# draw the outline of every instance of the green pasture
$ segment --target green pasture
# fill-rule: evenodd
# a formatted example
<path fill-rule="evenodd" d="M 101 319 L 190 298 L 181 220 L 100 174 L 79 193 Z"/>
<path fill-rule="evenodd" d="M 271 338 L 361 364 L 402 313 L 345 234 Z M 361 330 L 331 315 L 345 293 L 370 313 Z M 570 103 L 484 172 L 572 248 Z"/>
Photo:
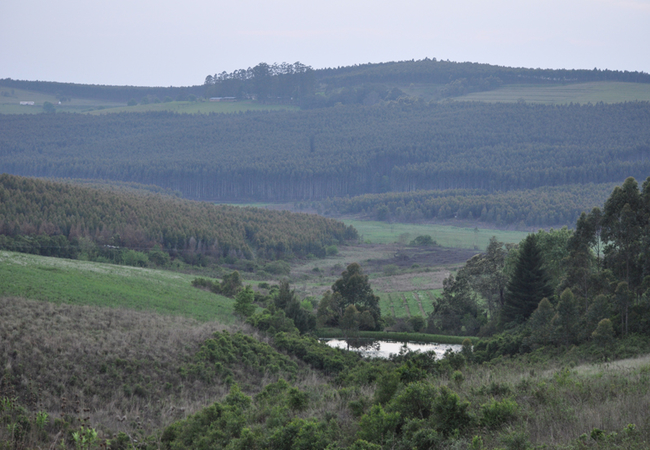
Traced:
<path fill-rule="evenodd" d="M 12 88 L 0 87 L 0 114 L 32 114 L 43 113 L 43 103 L 48 102 L 53 104 L 57 112 L 83 113 L 100 108 L 112 108 L 122 106 L 122 104 L 116 102 L 104 101 L 89 99 L 76 99 L 58 104 L 58 100 L 55 96 L 38 92 Z M 35 101 L 35 106 L 24 106 L 20 105 L 20 101 Z"/>
<path fill-rule="evenodd" d="M 126 106 L 122 106 L 92 111 L 91 114 L 101 114 L 123 112 L 137 112 L 164 111 L 185 114 L 231 113 L 261 110 L 298 110 L 298 107 L 287 105 L 281 105 L 261 104 L 249 100 L 249 101 L 226 102 L 192 101 L 178 101 L 163 103 L 152 103 L 144 105 Z"/>
<path fill-rule="evenodd" d="M 430 298 L 440 295 L 441 289 L 427 291 L 421 290 L 385 293 L 386 292 L 374 292 L 380 299 L 379 304 L 382 316 L 393 316 L 393 309 L 395 312 L 395 318 L 408 318 L 407 310 L 405 306 L 404 298 L 406 298 L 411 315 L 422 315 L 418 303 L 414 294 L 416 292 L 420 298 L 425 315 L 425 319 L 433 310 L 433 303 Z"/>
<path fill-rule="evenodd" d="M 574 103 L 595 103 L 599 102 L 610 103 L 633 101 L 650 101 L 650 84 L 618 82 L 591 82 L 583 83 L 553 85 L 510 85 L 491 91 L 471 93 L 461 97 L 454 98 L 454 100 L 465 101 L 504 102 L 512 102 L 523 101 L 531 103 L 559 104 Z"/>
<path fill-rule="evenodd" d="M 144 105 L 127 106 L 123 103 L 100 100 L 74 98 L 59 105 L 58 100 L 54 95 L 14 88 L 0 87 L 0 114 L 32 114 L 43 113 L 43 104 L 50 101 L 58 112 L 100 114 L 126 112 L 135 112 L 164 111 L 189 114 L 226 113 L 234 113 L 252 110 L 298 110 L 298 107 L 287 105 L 271 105 L 257 103 L 249 100 L 233 102 L 185 101 L 175 101 L 163 103 L 151 103 Z M 20 101 L 35 101 L 35 106 L 26 106 L 20 105 Z M 135 99 L 138 103 L 141 99 Z"/>
<path fill-rule="evenodd" d="M 214 320 L 224 323 L 233 322 L 233 300 L 190 286 L 195 276 L 173 272 L 74 260 L 0 251 L 0 296 L 14 296 L 53 302 L 152 311 L 164 314 L 181 315 L 204 321 Z"/>
<path fill-rule="evenodd" d="M 507 243 L 518 243 L 527 236 L 529 232 L 488 229 L 456 227 L 454 226 L 390 223 L 375 221 L 366 221 L 347 219 L 341 219 L 345 224 L 354 226 L 364 241 L 383 244 L 401 242 L 406 244 L 419 235 L 429 235 L 440 245 L 444 247 L 477 249 L 482 250 L 486 248 L 492 236 L 496 236 L 498 240 Z"/>

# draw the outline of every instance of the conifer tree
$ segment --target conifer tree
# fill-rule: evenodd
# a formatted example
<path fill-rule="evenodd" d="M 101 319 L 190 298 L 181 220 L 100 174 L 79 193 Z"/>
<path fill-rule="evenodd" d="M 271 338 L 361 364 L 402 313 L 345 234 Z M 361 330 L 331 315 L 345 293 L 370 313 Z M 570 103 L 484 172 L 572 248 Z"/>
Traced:
<path fill-rule="evenodd" d="M 537 237 L 532 233 L 522 243 L 518 260 L 513 275 L 508 283 L 507 292 L 501 318 L 503 324 L 515 321 L 522 322 L 528 318 L 537 307 L 543 298 L 552 298 L 553 290 L 550 284 L 550 279 L 544 266 L 541 252 L 537 244 Z"/>

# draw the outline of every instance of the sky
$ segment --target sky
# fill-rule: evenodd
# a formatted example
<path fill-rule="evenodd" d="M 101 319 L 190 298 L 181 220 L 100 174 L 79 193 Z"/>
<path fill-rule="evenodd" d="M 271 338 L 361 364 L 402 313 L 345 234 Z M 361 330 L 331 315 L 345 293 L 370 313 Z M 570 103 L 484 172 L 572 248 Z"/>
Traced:
<path fill-rule="evenodd" d="M 462 62 L 467 61 L 528 68 L 606 69 L 650 72 L 650 0 L 401 0 L 311 0 L 181 0 L 0 0 L 0 78 L 116 85 L 159 86 L 184 86 L 202 84 L 206 76 L 267 63 L 300 62 L 316 69 L 358 64 L 430 58 Z"/>

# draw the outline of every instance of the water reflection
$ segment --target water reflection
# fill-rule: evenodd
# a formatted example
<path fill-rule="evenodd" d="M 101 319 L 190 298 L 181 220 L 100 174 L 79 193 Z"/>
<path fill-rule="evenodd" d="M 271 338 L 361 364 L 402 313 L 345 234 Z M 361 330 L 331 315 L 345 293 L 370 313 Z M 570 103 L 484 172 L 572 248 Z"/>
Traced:
<path fill-rule="evenodd" d="M 374 340 L 366 338 L 359 338 L 346 340 L 334 339 L 324 340 L 325 343 L 331 347 L 344 349 L 361 353 L 365 357 L 374 357 L 387 358 L 392 354 L 399 354 L 403 347 L 408 351 L 419 351 L 423 352 L 434 351 L 437 358 L 441 358 L 448 349 L 455 351 L 461 351 L 462 345 L 448 344 L 401 342 L 378 340 Z"/>

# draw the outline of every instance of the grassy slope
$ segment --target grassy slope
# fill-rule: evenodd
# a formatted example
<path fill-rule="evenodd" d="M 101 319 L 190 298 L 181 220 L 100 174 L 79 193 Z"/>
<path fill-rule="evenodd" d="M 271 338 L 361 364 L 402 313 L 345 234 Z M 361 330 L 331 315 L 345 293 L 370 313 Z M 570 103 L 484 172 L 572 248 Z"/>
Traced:
<path fill-rule="evenodd" d="M 496 236 L 498 240 L 507 243 L 518 243 L 527 236 L 528 232 L 482 229 L 464 228 L 452 226 L 407 224 L 372 221 L 365 221 L 346 219 L 341 219 L 347 226 L 353 225 L 365 241 L 370 241 L 374 243 L 390 243 L 397 242 L 401 239 L 406 243 L 420 235 L 429 235 L 440 245 L 444 247 L 465 248 L 475 248 L 482 249 L 486 248 L 492 236 Z"/>
<path fill-rule="evenodd" d="M 509 85 L 493 91 L 473 93 L 458 98 L 454 100 L 494 102 L 516 102 L 522 100 L 532 103 L 559 104 L 574 103 L 596 103 L 601 101 L 605 103 L 612 103 L 632 101 L 650 101 L 650 84 L 615 82 L 591 82 L 585 83 L 558 85 Z"/>
<path fill-rule="evenodd" d="M 53 104 L 57 112 L 65 112 L 99 114 L 126 112 L 168 111 L 170 112 L 195 114 L 198 113 L 233 113 L 251 110 L 277 110 L 298 109 L 297 107 L 286 105 L 271 105 L 259 104 L 252 101 L 230 102 L 192 102 L 186 101 L 182 102 L 154 103 L 129 107 L 122 103 L 91 99 L 82 99 L 74 98 L 59 105 L 55 96 L 28 90 L 4 88 L 0 87 L 0 94 L 4 92 L 9 96 L 0 95 L 0 114 L 30 114 L 43 113 L 43 102 L 49 102 Z M 35 101 L 35 106 L 21 106 L 19 101 Z"/>
<path fill-rule="evenodd" d="M 123 104 L 106 101 L 79 99 L 75 98 L 58 106 L 58 100 L 52 95 L 18 89 L 0 88 L 0 93 L 5 92 L 8 96 L 0 96 L 0 114 L 28 114 L 41 113 L 43 103 L 47 101 L 53 103 L 58 111 L 97 114 L 120 112 L 168 111 L 182 113 L 230 113 L 251 110 L 275 110 L 298 109 L 297 107 L 286 105 L 263 105 L 251 101 L 231 102 L 175 102 L 141 105 L 130 107 Z M 532 103 L 596 103 L 600 101 L 607 103 L 634 101 L 650 101 L 650 85 L 638 83 L 610 82 L 592 82 L 588 83 L 546 85 L 510 85 L 492 91 L 473 93 L 453 99 L 463 101 L 512 102 L 523 100 Z M 412 84 L 408 86 L 399 86 L 409 96 L 431 99 L 440 86 L 433 84 Z M 20 106 L 19 101 L 36 101 L 35 106 Z"/>
<path fill-rule="evenodd" d="M 203 321 L 214 320 L 224 323 L 234 322 L 232 311 L 233 300 L 194 288 L 190 284 L 195 276 L 165 271 L 55 258 L 0 251 L 0 296 L 18 296 L 31 299 L 82 305 L 92 305 L 148 311 L 189 317 Z"/>
<path fill-rule="evenodd" d="M 0 94 L 4 92 L 11 96 L 0 95 L 0 114 L 34 114 L 43 112 L 43 106 L 44 102 L 49 102 L 53 104 L 57 111 L 66 112 L 84 112 L 95 109 L 101 106 L 107 108 L 122 106 L 120 103 L 90 99 L 73 99 L 69 102 L 59 105 L 55 96 L 33 91 L 5 88 L 0 87 Z M 35 106 L 21 106 L 19 101 L 35 101 Z"/>
<path fill-rule="evenodd" d="M 251 110 L 296 110 L 299 108 L 288 105 L 270 105 L 260 104 L 252 101 L 230 102 L 175 102 L 130 106 L 122 106 L 90 112 L 93 114 L 103 114 L 117 112 L 135 112 L 164 111 L 193 114 L 200 113 L 233 113 Z"/>

